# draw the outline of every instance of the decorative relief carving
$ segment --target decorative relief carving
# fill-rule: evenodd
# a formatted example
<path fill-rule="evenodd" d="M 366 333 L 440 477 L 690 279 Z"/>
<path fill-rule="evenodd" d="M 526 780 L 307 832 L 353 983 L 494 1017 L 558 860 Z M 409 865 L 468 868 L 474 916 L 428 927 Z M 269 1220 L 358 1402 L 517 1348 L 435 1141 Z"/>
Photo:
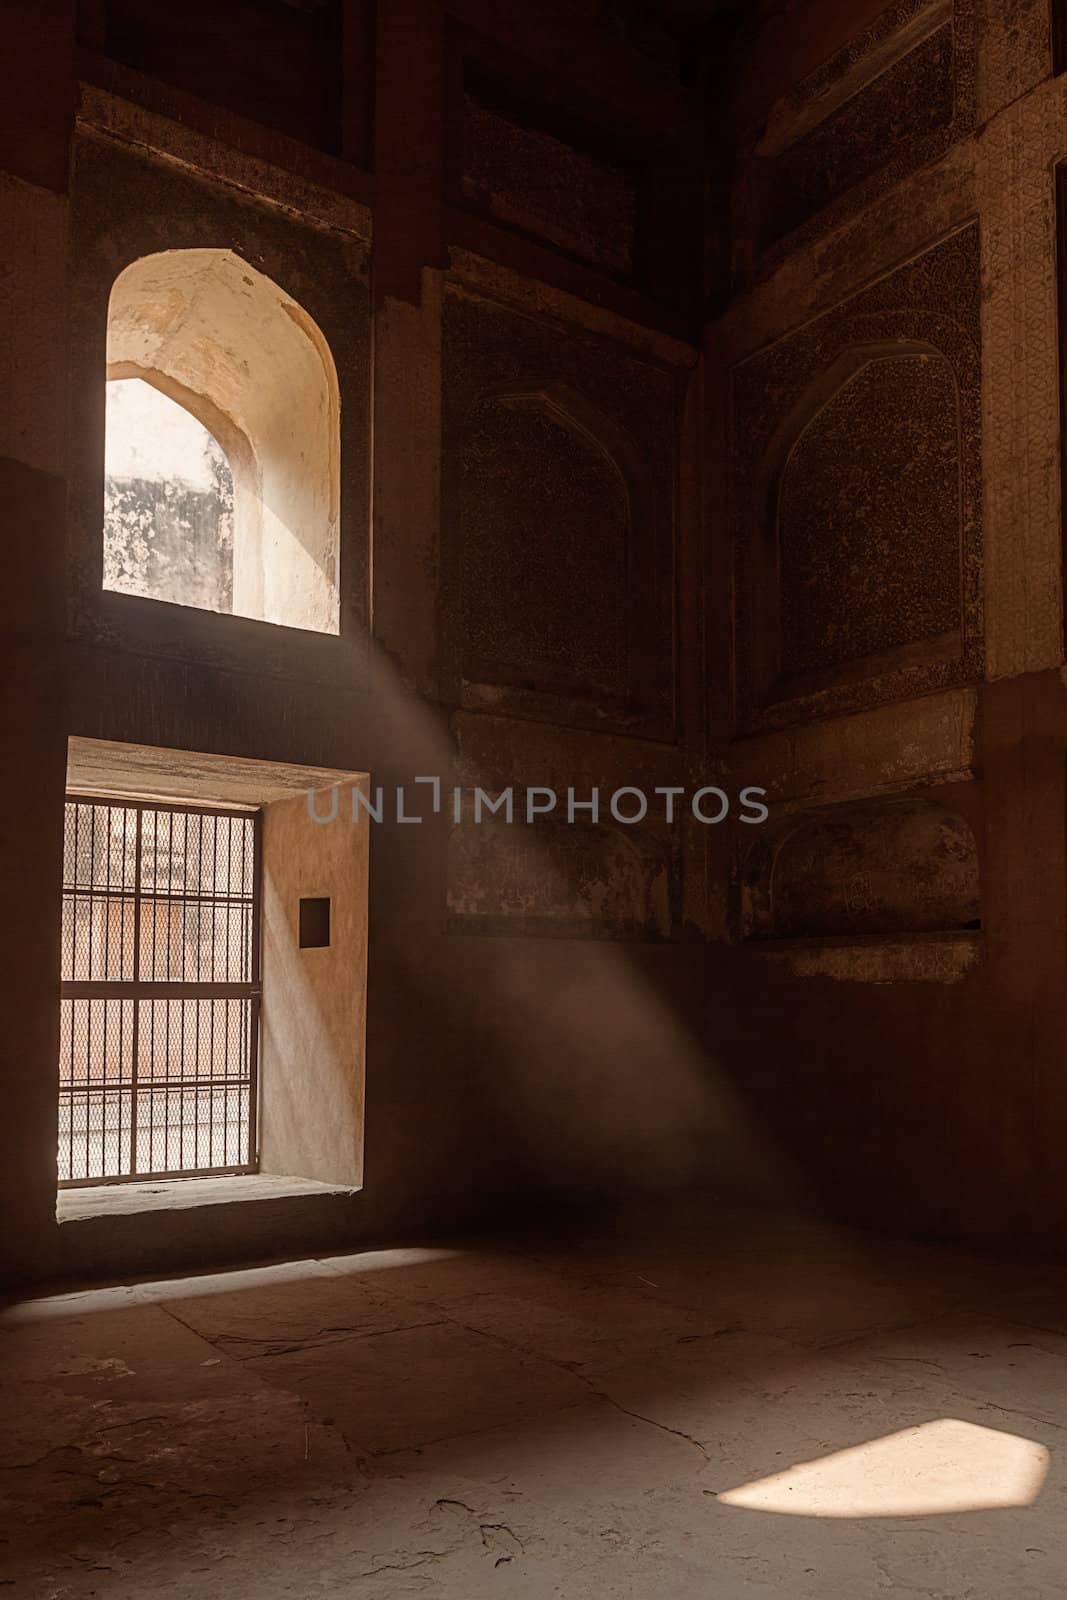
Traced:
<path fill-rule="evenodd" d="M 674 379 L 671 373 L 638 361 L 616 347 L 451 291 L 444 307 L 444 515 L 454 662 L 466 705 L 582 725 L 613 725 L 659 735 L 670 730 L 673 707 L 673 573 Z"/>
<path fill-rule="evenodd" d="M 977 228 L 972 225 L 735 369 L 733 458 L 737 530 L 739 714 L 746 727 L 776 726 L 826 713 L 853 710 L 975 680 L 982 671 L 980 385 L 980 313 Z"/>
<path fill-rule="evenodd" d="M 1061 19 L 1059 28 L 1055 30 L 1048 0 L 979 0 L 979 23 L 981 42 L 978 67 L 977 120 L 982 125 L 1046 78 L 1051 70 L 1054 30 L 1062 37 L 1062 20 L 1067 18 L 1067 10 L 1060 0 L 1053 0 L 1052 11 Z M 1058 61 L 1060 71 L 1067 61 Z"/>
<path fill-rule="evenodd" d="M 974 833 L 965 818 L 926 799 L 869 801 L 820 812 L 795 815 L 765 832 L 746 861 L 742 887 L 742 927 L 746 939 L 768 939 L 917 934 L 978 928 L 981 918 L 979 865 Z"/>
<path fill-rule="evenodd" d="M 627 277 L 632 269 L 637 206 L 636 186 L 628 173 L 540 129 L 503 115 L 469 93 L 464 101 L 462 191 L 467 198 L 503 222 L 536 235 L 568 253 Z"/>
<path fill-rule="evenodd" d="M 489 819 L 474 827 L 469 821 L 453 829 L 449 837 L 447 908 L 458 931 L 574 938 L 667 940 L 673 932 L 674 877 L 668 843 L 611 825 L 512 826 Z"/>
<path fill-rule="evenodd" d="M 925 164 L 931 163 L 974 129 L 976 104 L 975 0 L 901 0 L 808 79 L 776 113 L 756 154 L 766 163 L 759 247 L 770 255 L 766 267 L 779 257 L 786 234 L 791 250 L 811 234 L 825 231 Z"/>
<path fill-rule="evenodd" d="M 950 125 L 954 106 L 952 27 L 945 23 L 785 151 L 774 161 L 765 241 L 768 245 L 795 229 L 861 181 L 879 171 L 894 154 L 899 166 L 909 165 L 924 145 Z"/>
<path fill-rule="evenodd" d="M 490 396 L 478 401 L 469 413 L 461 466 L 464 521 L 462 580 L 465 662 L 469 675 L 543 689 L 581 684 L 589 691 L 624 694 L 626 565 L 631 523 L 630 493 L 623 473 L 594 432 L 583 426 L 562 401 L 542 392 Z M 508 526 L 509 538 L 501 538 L 501 524 Z"/>
<path fill-rule="evenodd" d="M 780 648 L 779 671 L 786 681 L 946 637 L 957 651 L 961 606 L 959 546 L 960 458 L 959 404 L 952 368 L 942 355 L 924 352 L 871 359 L 848 378 L 805 426 L 781 474 L 778 498 Z"/>
<path fill-rule="evenodd" d="M 1060 366 L 1052 356 L 1061 332 L 1058 274 L 1064 271 L 1062 252 L 1057 251 L 1056 188 L 1049 175 L 1067 153 L 1067 82 L 1061 78 L 1008 107 L 989 125 L 976 145 L 978 202 L 982 219 L 984 400 L 985 560 L 988 676 L 999 679 L 1060 666 L 1064 659 L 1064 631 L 1061 598 L 1064 560 L 1061 465 L 1063 421 Z"/>

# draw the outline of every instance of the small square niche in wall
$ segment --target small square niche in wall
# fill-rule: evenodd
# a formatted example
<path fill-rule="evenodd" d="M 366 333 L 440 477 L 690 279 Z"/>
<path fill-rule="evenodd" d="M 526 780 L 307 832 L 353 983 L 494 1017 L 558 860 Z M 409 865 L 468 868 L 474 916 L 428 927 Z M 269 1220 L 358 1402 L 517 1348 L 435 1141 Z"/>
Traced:
<path fill-rule="evenodd" d="M 320 898 L 301 898 L 299 904 L 299 945 L 300 949 L 323 948 L 330 946 L 330 900 L 327 896 Z"/>

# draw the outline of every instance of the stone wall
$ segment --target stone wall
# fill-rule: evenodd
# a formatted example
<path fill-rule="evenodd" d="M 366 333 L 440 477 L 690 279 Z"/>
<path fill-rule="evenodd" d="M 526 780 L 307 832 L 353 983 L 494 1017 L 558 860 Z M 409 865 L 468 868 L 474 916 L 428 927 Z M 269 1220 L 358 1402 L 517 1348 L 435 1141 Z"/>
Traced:
<path fill-rule="evenodd" d="M 973 680 L 982 652 L 981 347 L 978 229 L 970 225 L 950 235 L 925 252 L 742 363 L 733 371 L 733 501 L 737 509 L 739 598 L 738 676 L 741 719 L 750 728 L 914 694 Z"/>
<path fill-rule="evenodd" d="M 771 789 L 773 825 L 758 839 L 734 838 L 718 946 L 710 955 L 710 1041 L 832 1205 L 874 1220 L 970 1237 L 1051 1238 L 1063 1224 L 1058 1152 L 1067 1136 L 1064 1092 L 1067 710 L 1063 672 L 1060 373 L 1056 252 L 1057 164 L 1067 158 L 1065 81 L 1054 76 L 1046 7 L 930 3 L 849 9 L 813 0 L 796 10 L 795 82 L 781 53 L 782 23 L 752 30 L 735 64 L 734 296 L 707 333 L 708 386 L 724 396 L 709 408 L 709 490 L 731 506 L 720 560 L 734 582 L 735 649 L 719 657 L 736 690 L 712 705 L 711 737 L 722 772 Z"/>
<path fill-rule="evenodd" d="M 24 137 L 0 134 L 0 212 L 11 243 L 2 299 L 0 458 L 10 561 L 2 604 L 5 668 L 20 687 L 0 718 L 9 787 L 0 858 L 15 920 L 3 966 L 17 1024 L 5 1033 L 2 1199 L 19 1217 L 5 1267 L 39 1275 L 58 1259 L 54 1211 L 59 877 L 65 743 L 71 737 L 363 773 L 384 787 L 422 773 L 485 789 L 764 785 L 773 815 L 766 831 L 675 822 L 465 832 L 446 812 L 370 829 L 364 1187 L 345 1216 L 352 1242 L 591 1191 L 730 1179 L 763 1193 L 792 1172 L 847 1214 L 935 1232 L 1048 1239 L 1061 1229 L 1060 1151 L 1067 1134 L 1067 826 L 1056 165 L 1067 159 L 1067 80 L 1054 76 L 1048 13 L 1037 0 L 808 0 L 743 21 L 725 80 L 687 78 L 684 52 L 645 48 L 638 25 L 607 27 L 598 7 L 403 0 L 374 7 L 249 0 L 250 34 L 211 10 L 221 43 L 209 62 L 195 44 L 205 7 L 175 22 L 155 0 L 48 1 L 13 22 L 14 57 L 35 63 L 12 87 Z M 132 259 L 173 248 L 226 250 L 278 283 L 323 330 L 341 394 L 341 634 L 317 635 L 100 592 L 105 336 L 109 286 Z"/>
<path fill-rule="evenodd" d="M 484 788 L 684 785 L 698 768 L 702 721 L 699 335 L 703 234 L 702 101 L 676 71 L 578 11 L 415 0 L 375 7 L 255 0 L 227 12 L 195 5 L 180 21 L 152 0 L 56 4 L 30 39 L 40 94 L 26 110 L 34 154 L 0 143 L 0 189 L 15 267 L 5 280 L 4 499 L 14 574 L 5 589 L 5 664 L 27 688 L 1 728 L 9 768 L 27 778 L 0 831 L 6 884 L 23 909 L 6 968 L 18 993 L 2 1069 L 11 1088 L 0 1193 L 16 1215 L 3 1269 L 39 1277 L 65 1261 L 54 1216 L 59 878 L 66 739 L 360 773 L 386 787 L 424 773 Z M 433 1229 L 563 1192 L 683 1182 L 707 1169 L 703 1130 L 725 1113 L 701 1072 L 703 847 L 687 823 L 467 831 L 428 811 L 421 826 L 373 825 L 370 835 L 365 1102 L 337 1116 L 335 1145 L 356 1115 L 364 1137 L 363 1189 L 346 1208 L 346 1240 Z M 271 279 L 321 330 L 337 369 L 341 415 L 340 634 L 335 637 L 101 590 L 104 377 L 108 295 L 119 272 L 145 255 L 175 249 L 220 251 Z M 349 1170 L 332 1147 L 329 1171 Z"/>

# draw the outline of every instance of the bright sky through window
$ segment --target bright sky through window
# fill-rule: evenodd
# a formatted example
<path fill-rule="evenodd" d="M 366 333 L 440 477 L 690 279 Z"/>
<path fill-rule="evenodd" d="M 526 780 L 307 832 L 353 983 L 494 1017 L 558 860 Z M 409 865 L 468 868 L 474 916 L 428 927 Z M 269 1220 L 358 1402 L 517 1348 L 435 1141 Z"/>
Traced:
<path fill-rule="evenodd" d="M 104 588 L 219 612 L 231 612 L 233 604 L 233 480 L 226 458 L 212 434 L 185 408 L 140 379 L 115 379 L 107 384 L 104 545 Z"/>

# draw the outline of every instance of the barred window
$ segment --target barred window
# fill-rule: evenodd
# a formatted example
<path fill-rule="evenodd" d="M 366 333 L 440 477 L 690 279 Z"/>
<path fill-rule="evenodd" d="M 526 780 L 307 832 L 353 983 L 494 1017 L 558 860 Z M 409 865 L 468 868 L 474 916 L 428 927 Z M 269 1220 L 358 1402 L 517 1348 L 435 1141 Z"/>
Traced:
<path fill-rule="evenodd" d="M 62 935 L 59 1155 L 60 1185 L 253 1171 L 256 1165 L 256 1091 L 259 1014 L 259 813 L 245 810 L 204 810 L 71 795 L 66 803 Z"/>

